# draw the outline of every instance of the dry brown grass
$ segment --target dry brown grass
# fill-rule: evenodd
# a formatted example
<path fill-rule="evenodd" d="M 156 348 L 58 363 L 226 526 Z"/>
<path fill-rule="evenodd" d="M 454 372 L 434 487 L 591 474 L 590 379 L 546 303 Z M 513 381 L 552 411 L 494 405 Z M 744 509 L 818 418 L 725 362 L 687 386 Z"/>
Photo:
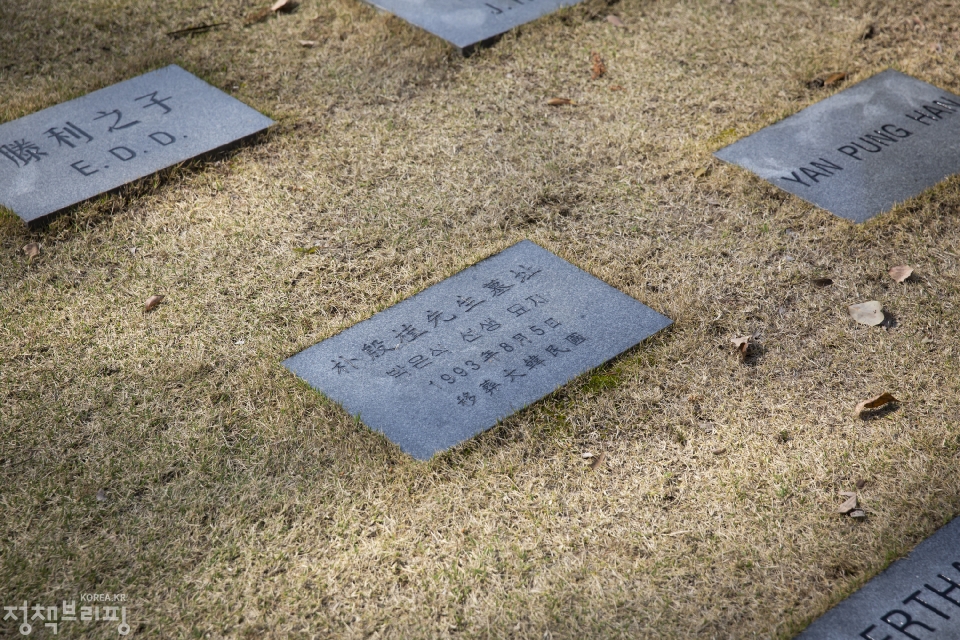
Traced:
<path fill-rule="evenodd" d="M 712 638 L 787 637 L 960 511 L 960 217 L 960 179 L 955 178 L 867 224 L 854 227 L 709 156 L 715 149 L 830 94 L 805 83 L 825 71 L 848 70 L 852 83 L 890 65 L 958 93 L 958 8 L 950 2 L 624 0 L 612 7 L 593 0 L 523 27 L 466 60 L 436 39 L 352 0 L 304 0 L 298 11 L 245 29 L 239 24 L 258 4 L 244 1 L 27 0 L 0 4 L 0 122 L 169 63 L 179 64 L 278 120 L 264 140 L 211 160 L 169 170 L 30 231 L 10 216 L 0 219 L 0 468 L 3 510 L 0 586 L 4 601 L 52 602 L 90 592 L 125 592 L 139 635 L 153 637 L 603 637 Z M 461 447 L 426 463 L 414 462 L 281 369 L 280 360 L 522 238 L 530 238 L 676 320 L 674 327 Z M 898 320 L 891 331 L 852 324 L 846 305 L 877 298 Z M 888 390 L 904 403 L 868 421 L 852 415 L 857 401 Z M 833 513 L 858 478 L 870 481 L 859 495 L 870 517 L 861 524 Z M 760 352 L 743 364 L 732 351 L 729 338 L 758 331 Z M 228 27 L 173 41 L 164 32 L 220 20 Z M 900 262 L 916 266 L 916 280 L 897 286 L 885 272 Z M 76 623 L 64 633 L 113 636 L 112 627 Z M 591 472 L 579 454 L 604 450 L 606 462 Z M 29 263 L 18 249 L 31 240 L 42 245 L 41 257 Z M 606 62 L 606 76 L 591 81 L 592 51 Z M 154 292 L 168 298 L 147 316 L 141 305 Z M 555 94 L 576 99 L 576 107 L 545 107 Z M 816 290 L 809 279 L 829 275 L 835 286 Z M 612 11 L 625 21 L 623 30 L 602 19 Z M 302 257 L 293 247 L 322 247 Z M 876 37 L 858 40 L 869 23 Z"/>

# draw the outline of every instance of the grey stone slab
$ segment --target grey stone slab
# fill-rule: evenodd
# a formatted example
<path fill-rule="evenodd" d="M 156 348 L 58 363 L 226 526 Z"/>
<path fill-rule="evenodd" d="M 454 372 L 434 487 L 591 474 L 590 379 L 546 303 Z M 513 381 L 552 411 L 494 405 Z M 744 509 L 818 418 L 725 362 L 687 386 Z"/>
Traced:
<path fill-rule="evenodd" d="M 12 210 L 26 221 L 35 220 L 175 164 L 229 144 L 267 128 L 273 121 L 175 65 L 171 65 L 0 125 L 0 204 Z"/>
<path fill-rule="evenodd" d="M 671 324 L 670 320 L 530 241 L 523 241 L 285 360 L 284 366 L 415 458 L 424 459 L 466 440 L 553 391 L 575 377 L 603 363 Z"/>
<path fill-rule="evenodd" d="M 396 15 L 461 48 L 467 48 L 504 33 L 516 27 L 567 6 L 578 4 L 581 0 L 367 0 L 373 5 Z"/>
<path fill-rule="evenodd" d="M 925 190 L 960 170 L 960 97 L 894 70 L 886 70 L 716 152 L 716 157 L 748 169 L 773 184 L 837 215 L 858 222 L 862 222 Z"/>
<path fill-rule="evenodd" d="M 937 640 L 960 640 L 960 518 L 956 518 L 917 546 L 907 557 L 897 561 L 855 593 L 840 603 L 817 620 L 798 636 L 797 640 Z"/>

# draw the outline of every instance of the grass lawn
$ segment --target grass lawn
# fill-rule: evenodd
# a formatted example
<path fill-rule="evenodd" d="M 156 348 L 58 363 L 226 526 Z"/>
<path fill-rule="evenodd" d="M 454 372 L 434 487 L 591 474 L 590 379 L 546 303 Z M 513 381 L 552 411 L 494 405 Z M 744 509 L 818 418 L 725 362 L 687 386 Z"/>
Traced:
<path fill-rule="evenodd" d="M 343 638 L 788 638 L 960 511 L 960 178 L 953 178 L 861 226 L 844 221 L 711 156 L 713 151 L 889 66 L 960 93 L 960 7 L 945 1 L 590 0 L 515 30 L 467 59 L 438 39 L 355 0 L 304 0 L 296 11 L 244 27 L 244 18 L 261 6 L 248 0 L 28 0 L 0 3 L 0 121 L 4 122 L 174 62 L 279 122 L 254 144 L 168 170 L 30 229 L 6 212 L 0 221 L 0 604 L 54 604 L 90 593 L 124 593 L 136 637 Z M 424 463 L 415 461 L 286 372 L 279 361 L 521 239 L 531 239 L 676 321 L 674 326 L 461 446 Z M 866 327 L 850 320 L 847 305 L 880 300 L 896 326 Z M 867 420 L 853 414 L 857 402 L 888 390 L 902 403 Z M 64 637 L 116 637 L 115 623 L 64 623 Z M 835 512 L 860 480 L 864 522 Z M 756 354 L 741 362 L 729 339 L 756 333 Z M 850 74 L 838 87 L 811 87 L 809 80 L 838 70 Z M 165 33 L 206 23 L 226 23 L 206 33 L 175 39 Z M 886 270 L 904 262 L 917 270 L 911 281 L 898 285 Z M 608 73 L 592 79 L 591 52 L 601 55 Z M 149 314 L 142 305 L 154 293 L 167 298 Z M 570 97 L 575 106 L 547 107 L 550 97 Z M 42 248 L 32 261 L 20 249 L 32 241 Z M 606 453 L 594 470 L 581 456 Z"/>

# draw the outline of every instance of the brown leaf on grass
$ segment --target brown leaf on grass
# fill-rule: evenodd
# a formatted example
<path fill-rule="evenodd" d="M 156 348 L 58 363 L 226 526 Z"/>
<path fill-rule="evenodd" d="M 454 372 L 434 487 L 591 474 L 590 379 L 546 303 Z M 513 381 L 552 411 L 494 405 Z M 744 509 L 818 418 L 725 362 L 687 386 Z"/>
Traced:
<path fill-rule="evenodd" d="M 263 8 L 252 13 L 247 16 L 244 22 L 245 26 L 249 26 L 261 22 L 267 19 L 274 12 L 269 8 Z"/>
<path fill-rule="evenodd" d="M 866 513 L 861 509 L 853 509 L 848 515 L 852 518 L 859 520 L 866 519 Z"/>
<path fill-rule="evenodd" d="M 624 87 L 618 84 L 614 84 L 608 88 L 612 91 L 620 91 L 624 90 Z"/>
<path fill-rule="evenodd" d="M 592 79 L 597 80 L 606 74 L 606 67 L 600 54 L 596 52 L 591 52 L 591 60 L 592 64 L 591 71 Z"/>
<path fill-rule="evenodd" d="M 829 278 L 817 278 L 812 281 L 816 287 L 823 288 L 829 286 L 833 284 L 833 280 Z"/>
<path fill-rule="evenodd" d="M 276 13 L 284 13 L 292 11 L 296 8 L 297 4 L 294 0 L 276 0 L 270 7 L 261 9 L 248 15 L 244 24 L 248 26 L 256 23 L 261 22 L 270 16 Z"/>
<path fill-rule="evenodd" d="M 867 484 L 869 482 L 865 479 L 859 479 L 855 482 L 855 486 L 856 486 L 858 490 L 862 490 Z"/>
<path fill-rule="evenodd" d="M 698 169 L 694 172 L 694 177 L 698 179 L 708 176 L 711 172 L 711 167 L 707 166 L 708 167 L 702 167 Z"/>
<path fill-rule="evenodd" d="M 884 316 L 881 304 L 877 301 L 870 301 L 849 306 L 849 312 L 852 318 L 858 323 L 870 326 L 875 326 L 880 324 L 884 321 Z"/>
<path fill-rule="evenodd" d="M 553 97 L 548 99 L 546 104 L 549 106 L 554 106 L 575 105 L 574 101 L 568 98 L 558 97 Z"/>
<path fill-rule="evenodd" d="M 911 276 L 913 272 L 913 268 L 907 265 L 899 265 L 891 268 L 890 267 L 889 274 L 896 282 L 901 283 L 903 282 Z"/>
<path fill-rule="evenodd" d="M 28 243 L 22 247 L 23 253 L 31 260 L 36 257 L 40 255 L 40 246 L 36 243 Z"/>
<path fill-rule="evenodd" d="M 829 75 L 823 80 L 823 85 L 827 87 L 833 86 L 843 81 L 848 75 L 844 72 L 837 72 Z"/>
<path fill-rule="evenodd" d="M 750 349 L 754 342 L 753 335 L 741 336 L 743 337 L 732 338 L 731 342 L 742 357 L 746 357 L 749 353 Z"/>
<path fill-rule="evenodd" d="M 311 48 L 317 45 L 318 43 L 317 41 L 309 40 L 299 40 L 298 42 L 300 46 L 307 48 Z"/>
<path fill-rule="evenodd" d="M 610 14 L 606 18 L 607 22 L 617 27 L 625 27 L 625 25 L 621 19 L 615 15 Z"/>
<path fill-rule="evenodd" d="M 152 310 L 158 306 L 165 297 L 162 295 L 151 295 L 147 300 L 144 307 L 144 313 L 148 312 Z"/>
<path fill-rule="evenodd" d="M 592 459 L 589 465 L 592 470 L 594 470 L 602 464 L 605 459 L 605 452 L 601 452 L 600 455 Z"/>
<path fill-rule="evenodd" d="M 889 393 L 885 392 L 877 396 L 860 402 L 856 407 L 855 411 L 858 416 L 865 410 L 878 408 L 892 402 L 900 402 L 896 398 Z"/>
<path fill-rule="evenodd" d="M 713 450 L 712 454 L 716 455 L 721 455 L 727 452 L 725 447 Z"/>
<path fill-rule="evenodd" d="M 847 499 L 838 509 L 838 513 L 845 515 L 857 508 L 858 504 L 856 493 L 846 492 L 841 492 L 842 497 L 846 495 Z"/>

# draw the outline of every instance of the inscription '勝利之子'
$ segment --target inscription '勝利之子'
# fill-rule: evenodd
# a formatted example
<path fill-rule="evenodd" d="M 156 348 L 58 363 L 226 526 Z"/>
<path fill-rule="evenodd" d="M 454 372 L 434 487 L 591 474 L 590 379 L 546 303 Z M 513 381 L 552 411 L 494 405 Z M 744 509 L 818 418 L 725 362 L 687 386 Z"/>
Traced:
<path fill-rule="evenodd" d="M 164 168 L 251 135 L 273 124 L 271 120 L 178 67 L 171 65 L 27 116 L 0 126 L 0 202 L 27 221 L 34 220 Z"/>
<path fill-rule="evenodd" d="M 427 458 L 486 429 L 583 372 L 606 361 L 668 324 L 669 320 L 532 243 L 524 241 L 464 271 L 285 361 L 285 366 L 416 457 Z"/>

